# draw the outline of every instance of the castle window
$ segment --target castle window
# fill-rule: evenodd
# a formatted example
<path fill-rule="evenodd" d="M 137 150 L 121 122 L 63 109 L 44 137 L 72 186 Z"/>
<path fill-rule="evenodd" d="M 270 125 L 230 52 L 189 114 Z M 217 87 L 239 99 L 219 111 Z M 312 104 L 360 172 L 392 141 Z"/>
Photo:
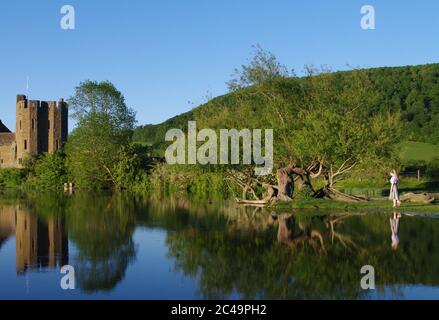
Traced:
<path fill-rule="evenodd" d="M 20 119 L 19 123 L 20 131 L 22 128 L 22 123 Z"/>
<path fill-rule="evenodd" d="M 18 161 L 18 162 L 21 166 L 22 162 L 22 158 L 19 158 Z"/>
<path fill-rule="evenodd" d="M 2 160 L 1 158 L 0 163 L 3 164 L 3 159 Z"/>
<path fill-rule="evenodd" d="M 34 130 L 35 126 L 35 122 L 33 118 L 32 120 L 32 130 Z"/>
<path fill-rule="evenodd" d="M 24 150 L 27 150 L 27 140 L 24 140 Z"/>

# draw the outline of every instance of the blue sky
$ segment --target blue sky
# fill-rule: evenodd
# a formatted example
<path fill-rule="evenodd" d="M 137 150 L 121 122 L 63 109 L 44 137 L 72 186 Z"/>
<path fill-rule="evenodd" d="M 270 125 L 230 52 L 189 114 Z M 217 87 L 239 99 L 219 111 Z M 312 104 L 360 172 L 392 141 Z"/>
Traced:
<path fill-rule="evenodd" d="M 274 0 L 270 1 L 250 0 L 140 0 L 118 1 L 90 0 L 15 0 L 2 2 L 0 9 L 0 118 L 11 130 L 15 129 L 15 94 L 26 93 L 26 77 L 30 77 L 30 99 L 56 100 L 60 97 L 68 98 L 80 82 L 87 79 L 112 81 L 124 94 L 128 105 L 136 110 L 139 124 L 158 123 L 188 110 L 205 101 L 206 97 L 224 94 L 227 90 L 225 83 L 235 68 L 249 60 L 253 44 L 259 44 L 276 55 L 280 61 L 300 74 L 305 64 L 328 65 L 335 70 L 346 69 L 346 65 L 369 67 L 411 65 L 438 62 L 439 1 L 435 0 L 411 1 L 389 0 L 305 0 Z M 364 30 L 360 29 L 361 7 L 366 4 L 374 5 L 376 12 L 376 30 Z M 76 8 L 76 30 L 62 30 L 60 8 L 67 3 Z"/>

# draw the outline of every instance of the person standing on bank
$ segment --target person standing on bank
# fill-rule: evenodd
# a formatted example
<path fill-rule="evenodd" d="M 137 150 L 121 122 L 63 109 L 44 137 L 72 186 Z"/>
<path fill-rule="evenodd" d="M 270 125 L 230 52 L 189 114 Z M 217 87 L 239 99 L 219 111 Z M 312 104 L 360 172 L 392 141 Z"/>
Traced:
<path fill-rule="evenodd" d="M 395 207 L 400 206 L 401 202 L 400 201 L 398 187 L 398 181 L 399 183 L 397 172 L 396 174 L 396 170 L 392 170 L 390 173 L 391 177 L 390 182 L 391 185 L 389 199 L 393 201 L 393 207 Z"/>

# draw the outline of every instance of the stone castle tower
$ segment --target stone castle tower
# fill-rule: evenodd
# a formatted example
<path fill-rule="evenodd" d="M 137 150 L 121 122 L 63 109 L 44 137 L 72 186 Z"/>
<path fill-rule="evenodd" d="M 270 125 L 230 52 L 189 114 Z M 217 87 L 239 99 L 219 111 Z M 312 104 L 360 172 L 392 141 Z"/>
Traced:
<path fill-rule="evenodd" d="M 17 95 L 16 106 L 16 131 L 14 136 L 5 126 L 0 134 L 0 167 L 20 167 L 27 156 L 45 153 L 52 153 L 61 149 L 67 140 L 68 132 L 68 112 L 67 105 L 61 98 L 58 102 L 52 101 L 42 101 L 28 100 L 26 96 L 22 95 Z"/>

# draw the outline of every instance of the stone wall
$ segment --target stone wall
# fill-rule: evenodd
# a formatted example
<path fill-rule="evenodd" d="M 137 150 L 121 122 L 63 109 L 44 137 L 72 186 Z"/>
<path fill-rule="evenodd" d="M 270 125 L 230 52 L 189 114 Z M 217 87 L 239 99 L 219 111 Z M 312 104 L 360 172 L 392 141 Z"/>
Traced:
<path fill-rule="evenodd" d="M 11 168 L 16 167 L 16 151 L 15 138 L 15 134 L 11 133 L 0 133 L 0 168 Z"/>
<path fill-rule="evenodd" d="M 0 122 L 0 168 L 20 167 L 25 159 L 30 155 L 34 155 L 46 153 L 52 153 L 62 149 L 67 140 L 68 132 L 68 110 L 67 105 L 61 98 L 57 103 L 54 101 L 45 101 L 27 100 L 27 97 L 23 95 L 17 95 L 16 106 L 16 130 L 15 134 L 11 132 Z"/>

